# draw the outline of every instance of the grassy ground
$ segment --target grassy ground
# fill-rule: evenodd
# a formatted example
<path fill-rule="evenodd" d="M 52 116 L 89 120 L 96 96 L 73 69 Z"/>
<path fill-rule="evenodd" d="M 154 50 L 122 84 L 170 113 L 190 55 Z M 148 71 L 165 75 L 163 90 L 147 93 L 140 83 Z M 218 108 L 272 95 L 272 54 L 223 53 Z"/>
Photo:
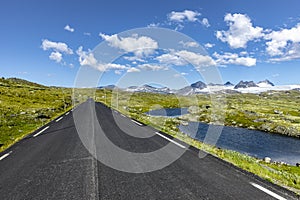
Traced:
<path fill-rule="evenodd" d="M 63 88 L 47 87 L 37 84 L 18 79 L 0 79 L 0 93 L 1 97 L 0 102 L 0 151 L 2 151 L 22 138 L 59 115 L 71 107 L 71 95 L 72 91 L 71 89 Z"/>

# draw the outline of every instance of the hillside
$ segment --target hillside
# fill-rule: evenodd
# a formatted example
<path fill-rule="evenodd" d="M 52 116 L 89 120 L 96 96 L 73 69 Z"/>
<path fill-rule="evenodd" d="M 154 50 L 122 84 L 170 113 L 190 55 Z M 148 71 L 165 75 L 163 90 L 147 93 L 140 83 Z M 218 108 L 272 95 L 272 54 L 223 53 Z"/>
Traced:
<path fill-rule="evenodd" d="M 0 93 L 1 97 L 0 102 L 0 150 L 3 150 L 26 135 L 49 121 L 63 112 L 71 106 L 71 89 L 47 87 L 39 84 L 16 78 L 10 78 L 6 79 L 2 78 L 0 81 Z"/>

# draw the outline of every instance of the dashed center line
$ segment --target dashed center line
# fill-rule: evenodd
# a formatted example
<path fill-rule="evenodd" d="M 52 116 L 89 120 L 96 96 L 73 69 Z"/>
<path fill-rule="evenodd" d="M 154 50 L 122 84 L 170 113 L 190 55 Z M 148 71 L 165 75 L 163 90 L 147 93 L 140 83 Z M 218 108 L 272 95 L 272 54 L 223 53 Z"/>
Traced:
<path fill-rule="evenodd" d="M 250 181 L 250 184 L 262 191 L 279 200 L 286 200 L 288 199 L 284 198 L 273 192 L 255 183 L 251 183 Z"/>
<path fill-rule="evenodd" d="M 64 118 L 62 117 L 59 118 L 55 121 L 58 122 L 62 119 Z"/>
<path fill-rule="evenodd" d="M 186 148 L 186 147 L 169 138 L 157 132 L 155 132 L 156 134 L 165 139 L 180 147 L 182 148 Z"/>
<path fill-rule="evenodd" d="M 35 137 L 39 135 L 49 128 L 49 126 L 46 127 L 34 135 L 32 136 Z"/>
<path fill-rule="evenodd" d="M 142 124 L 134 120 L 131 120 L 131 121 L 140 126 L 142 126 Z"/>
<path fill-rule="evenodd" d="M 9 153 L 7 153 L 0 157 L 0 161 L 4 159 L 9 156 L 12 152 L 11 150 Z"/>

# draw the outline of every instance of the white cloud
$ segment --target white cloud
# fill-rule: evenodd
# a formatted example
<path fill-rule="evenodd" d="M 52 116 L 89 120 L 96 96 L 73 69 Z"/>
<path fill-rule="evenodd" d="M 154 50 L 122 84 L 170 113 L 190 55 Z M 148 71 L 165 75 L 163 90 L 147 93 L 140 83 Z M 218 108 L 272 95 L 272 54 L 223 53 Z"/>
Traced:
<path fill-rule="evenodd" d="M 188 42 L 180 41 L 179 44 L 180 44 L 184 47 L 196 47 L 194 48 L 199 47 L 199 44 L 196 42 Z"/>
<path fill-rule="evenodd" d="M 127 70 L 128 73 L 136 72 L 140 72 L 140 69 L 132 67 L 128 69 Z"/>
<path fill-rule="evenodd" d="M 188 21 L 193 22 L 198 21 L 198 18 L 196 18 L 202 14 L 198 13 L 200 12 L 188 10 L 185 10 L 181 12 L 177 12 L 173 11 L 168 15 L 168 19 L 171 21 L 178 22 Z"/>
<path fill-rule="evenodd" d="M 60 63 L 62 60 L 62 54 L 61 53 L 56 51 L 57 52 L 51 52 L 50 56 L 49 57 L 50 59 L 56 61 L 58 63 Z"/>
<path fill-rule="evenodd" d="M 201 24 L 208 28 L 209 26 L 210 28 L 210 24 L 207 18 L 203 18 L 201 22 Z"/>
<path fill-rule="evenodd" d="M 108 42 L 110 46 L 121 49 L 122 50 L 126 52 L 133 52 L 136 56 L 140 58 L 149 56 L 149 55 L 153 54 L 158 47 L 158 43 L 156 41 L 149 37 L 143 36 L 139 36 L 135 34 L 130 37 L 120 37 L 116 34 L 112 35 L 107 35 L 100 33 L 99 35 L 106 41 Z"/>
<path fill-rule="evenodd" d="M 236 14 L 226 14 L 223 21 L 227 22 L 228 27 L 229 25 L 229 30 L 225 31 L 217 31 L 215 36 L 223 42 L 227 42 L 231 48 L 246 48 L 247 43 L 250 41 L 260 38 L 264 36 L 263 29 L 264 28 L 258 27 L 254 27 L 252 23 L 250 18 L 247 15 L 235 13 Z"/>
<path fill-rule="evenodd" d="M 188 75 L 188 73 L 182 72 L 180 73 L 174 74 L 174 77 L 177 78 Z"/>
<path fill-rule="evenodd" d="M 213 55 L 216 59 L 216 63 L 220 65 L 232 64 L 236 65 L 240 65 L 249 67 L 257 65 L 256 64 L 256 60 L 255 58 L 247 57 L 241 57 L 237 54 L 235 53 L 231 53 L 227 52 L 222 55 L 219 54 L 215 52 Z"/>
<path fill-rule="evenodd" d="M 124 56 L 123 58 L 129 61 L 133 61 L 134 62 L 138 61 L 141 62 L 147 62 L 145 60 L 136 56 Z"/>
<path fill-rule="evenodd" d="M 183 66 L 188 64 L 184 59 L 179 56 L 174 54 L 175 53 L 170 53 L 166 54 L 163 54 L 155 58 L 155 60 L 157 60 L 161 63 L 163 63 L 169 65 Z"/>
<path fill-rule="evenodd" d="M 41 46 L 43 50 L 49 50 L 51 49 L 56 51 L 57 52 L 69 54 L 73 54 L 73 53 L 72 49 L 69 48 L 67 44 L 60 42 L 56 42 L 50 41 L 46 39 L 45 39 L 43 40 L 42 41 L 42 46 Z"/>
<path fill-rule="evenodd" d="M 152 23 L 146 26 L 150 28 L 158 27 L 162 24 L 158 23 Z"/>
<path fill-rule="evenodd" d="M 79 62 L 81 66 L 85 65 L 89 66 L 96 67 L 98 62 L 97 61 L 94 56 L 92 52 L 91 51 L 85 52 L 87 51 L 83 51 L 83 47 L 81 45 L 76 52 L 79 57 Z"/>
<path fill-rule="evenodd" d="M 71 32 L 74 32 L 76 30 L 73 28 L 68 25 L 67 24 L 64 28 L 64 30 Z"/>
<path fill-rule="evenodd" d="M 169 69 L 165 66 L 154 64 L 144 64 L 137 66 L 141 69 L 148 71 L 156 71 L 165 70 Z"/>
<path fill-rule="evenodd" d="M 283 29 L 279 31 L 272 31 L 265 36 L 265 39 L 270 41 L 266 42 L 267 47 L 266 49 L 268 54 L 272 56 L 282 56 L 282 55 L 290 57 L 291 59 L 294 57 L 299 57 L 300 51 L 299 53 L 300 31 L 300 23 L 290 29 Z"/>
<path fill-rule="evenodd" d="M 89 66 L 94 68 L 100 71 L 107 71 L 112 69 L 117 70 L 125 70 L 129 68 L 124 65 L 112 63 L 99 63 L 96 58 L 95 58 L 93 53 L 89 50 L 88 52 L 84 51 L 82 46 L 80 46 L 76 52 L 79 57 L 79 62 L 81 66 Z"/>
<path fill-rule="evenodd" d="M 114 70 L 115 74 L 120 75 L 122 74 L 122 70 L 115 70 L 115 72 Z"/>
<path fill-rule="evenodd" d="M 204 46 L 207 48 L 211 48 L 215 46 L 215 44 L 210 43 L 206 43 Z"/>
<path fill-rule="evenodd" d="M 87 32 L 82 33 L 86 36 L 91 36 L 91 33 Z"/>
<path fill-rule="evenodd" d="M 211 66 L 215 66 L 216 64 L 214 60 L 209 56 L 205 55 L 202 55 L 197 53 L 184 50 L 176 52 L 174 54 L 185 60 L 193 65 L 197 68 Z"/>

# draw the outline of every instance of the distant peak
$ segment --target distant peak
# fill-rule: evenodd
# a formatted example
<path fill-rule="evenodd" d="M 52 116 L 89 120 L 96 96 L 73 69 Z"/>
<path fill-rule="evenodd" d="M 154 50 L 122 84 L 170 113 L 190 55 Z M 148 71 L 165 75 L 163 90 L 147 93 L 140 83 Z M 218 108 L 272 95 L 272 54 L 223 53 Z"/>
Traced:
<path fill-rule="evenodd" d="M 229 81 L 228 81 L 223 85 L 226 86 L 234 86 L 234 84 L 233 84 Z"/>
<path fill-rule="evenodd" d="M 237 85 L 235 85 L 234 89 L 245 88 L 254 87 L 258 87 L 258 85 L 257 85 L 252 81 L 242 81 L 244 80 L 240 81 Z"/>
<path fill-rule="evenodd" d="M 257 84 L 257 85 L 262 86 L 274 86 L 274 84 L 267 79 L 266 79 L 262 81 L 259 81 Z"/>
<path fill-rule="evenodd" d="M 191 83 L 191 87 L 196 88 L 203 89 L 207 87 L 207 85 L 201 81 L 197 81 L 199 82 L 196 82 L 192 84 Z"/>

